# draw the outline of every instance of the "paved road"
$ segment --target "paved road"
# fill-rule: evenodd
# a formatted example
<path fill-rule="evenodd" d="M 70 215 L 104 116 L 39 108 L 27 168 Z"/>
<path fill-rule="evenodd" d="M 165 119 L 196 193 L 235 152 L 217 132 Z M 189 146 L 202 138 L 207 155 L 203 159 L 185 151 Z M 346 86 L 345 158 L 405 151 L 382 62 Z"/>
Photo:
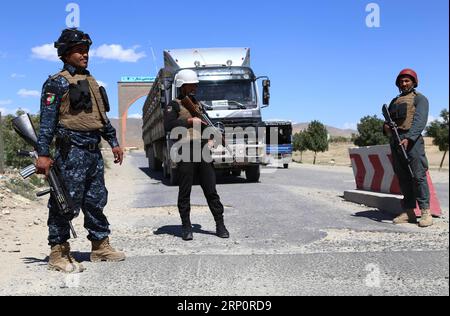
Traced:
<path fill-rule="evenodd" d="M 98 294 L 107 295 L 345 295 L 449 295 L 448 206 L 448 180 L 435 184 L 447 216 L 431 228 L 424 231 L 413 225 L 395 226 L 390 223 L 391 217 L 378 211 L 344 201 L 341 197 L 345 190 L 355 188 L 351 168 L 294 165 L 290 170 L 265 169 L 260 183 L 247 183 L 244 178 L 219 178 L 218 190 L 226 207 L 226 222 L 233 238 L 222 240 L 214 236 L 214 223 L 199 186 L 194 187 L 192 198 L 195 241 L 188 243 L 182 242 L 176 206 L 177 189 L 161 181 L 161 173 L 151 173 L 146 166 L 146 159 L 142 153 L 134 153 L 128 159 L 128 169 L 116 175 L 132 177 L 133 187 L 112 187 L 110 203 L 117 206 L 123 199 L 124 193 L 130 201 L 112 215 L 113 235 L 115 245 L 126 250 L 129 260 L 119 264 L 92 264 L 86 261 L 87 271 L 73 279 L 48 272 L 42 273 L 46 261 L 36 259 L 30 270 L 40 274 L 39 279 L 27 280 L 34 283 L 33 292 L 25 286 L 10 285 L 18 293 L 80 295 Z M 76 253 L 78 259 L 88 261 L 88 253 Z"/>

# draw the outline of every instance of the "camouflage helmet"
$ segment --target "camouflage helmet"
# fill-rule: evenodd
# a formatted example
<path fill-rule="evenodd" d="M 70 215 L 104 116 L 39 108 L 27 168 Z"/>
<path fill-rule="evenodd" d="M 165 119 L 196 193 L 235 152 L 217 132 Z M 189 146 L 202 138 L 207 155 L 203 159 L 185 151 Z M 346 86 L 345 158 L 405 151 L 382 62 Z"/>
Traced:
<path fill-rule="evenodd" d="M 92 41 L 88 34 L 82 31 L 75 28 L 69 28 L 62 31 L 62 33 L 57 42 L 54 43 L 54 47 L 57 48 L 59 57 L 62 57 L 72 48 L 79 45 L 86 45 L 88 48 L 92 45 Z"/>

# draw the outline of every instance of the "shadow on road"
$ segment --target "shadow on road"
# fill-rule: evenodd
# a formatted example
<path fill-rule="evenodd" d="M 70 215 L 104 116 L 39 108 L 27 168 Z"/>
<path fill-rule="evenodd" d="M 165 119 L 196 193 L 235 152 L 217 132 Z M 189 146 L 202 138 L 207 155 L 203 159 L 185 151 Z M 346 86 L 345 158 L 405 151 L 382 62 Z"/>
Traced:
<path fill-rule="evenodd" d="M 39 266 L 43 266 L 48 264 L 49 260 L 48 256 L 43 259 L 36 258 L 32 257 L 27 257 L 20 259 L 26 264 L 39 264 Z M 84 262 L 90 262 L 90 252 L 71 252 L 71 254 L 75 259 L 76 261 L 81 263 Z"/>
<path fill-rule="evenodd" d="M 141 167 L 139 169 L 151 179 L 156 181 L 160 181 L 163 185 L 167 186 L 171 186 L 170 183 L 169 179 L 164 179 L 162 171 L 154 171 L 149 168 L 145 168 Z M 249 183 L 245 178 L 232 176 L 225 176 L 218 174 L 217 177 L 217 184 L 219 185 L 234 184 L 240 184 Z M 195 178 L 194 185 L 199 185 L 199 180 Z"/>
<path fill-rule="evenodd" d="M 353 215 L 351 216 L 356 217 L 362 217 L 367 218 L 374 221 L 378 222 L 389 221 L 393 220 L 394 217 L 391 215 L 387 213 L 383 212 L 379 210 L 370 210 L 368 211 L 364 211 L 356 213 Z"/>
<path fill-rule="evenodd" d="M 177 226 L 165 226 L 160 228 L 156 231 L 153 233 L 156 235 L 169 235 L 174 236 L 180 238 L 182 238 L 182 229 L 181 225 Z M 193 234 L 214 235 L 215 237 L 216 233 L 215 232 L 207 231 L 203 230 L 201 225 L 196 224 L 194 225 L 193 226 Z"/>
<path fill-rule="evenodd" d="M 45 259 L 40 259 L 32 257 L 26 257 L 21 259 L 24 263 L 25 264 L 29 265 L 32 264 L 39 264 L 39 266 L 43 266 L 47 264 L 49 259 L 49 257 L 43 258 Z"/>

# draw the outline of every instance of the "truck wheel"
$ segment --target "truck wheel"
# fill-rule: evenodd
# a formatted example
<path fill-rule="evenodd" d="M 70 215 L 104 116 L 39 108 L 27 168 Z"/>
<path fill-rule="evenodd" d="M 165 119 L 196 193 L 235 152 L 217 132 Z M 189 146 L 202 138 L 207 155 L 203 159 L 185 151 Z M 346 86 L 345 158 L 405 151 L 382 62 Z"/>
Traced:
<path fill-rule="evenodd" d="M 170 185 L 173 186 L 177 186 L 178 184 L 178 174 L 177 169 L 173 169 L 172 167 L 170 175 Z"/>
<path fill-rule="evenodd" d="M 161 171 L 162 169 L 162 162 L 158 159 L 155 156 L 153 148 L 149 147 L 147 155 L 148 155 L 149 167 L 151 170 L 156 171 Z"/>
<path fill-rule="evenodd" d="M 284 164 L 284 169 L 288 169 L 289 168 L 289 164 Z"/>
<path fill-rule="evenodd" d="M 168 168 L 167 163 L 164 163 L 163 166 L 163 177 L 164 179 L 168 179 L 170 176 Z"/>
<path fill-rule="evenodd" d="M 242 172 L 241 170 L 233 170 L 232 173 L 232 175 L 236 177 L 240 177 Z"/>
<path fill-rule="evenodd" d="M 257 166 L 252 166 L 247 168 L 246 171 L 246 177 L 249 182 L 259 182 L 261 173 L 260 171 L 260 167 L 259 165 Z"/>

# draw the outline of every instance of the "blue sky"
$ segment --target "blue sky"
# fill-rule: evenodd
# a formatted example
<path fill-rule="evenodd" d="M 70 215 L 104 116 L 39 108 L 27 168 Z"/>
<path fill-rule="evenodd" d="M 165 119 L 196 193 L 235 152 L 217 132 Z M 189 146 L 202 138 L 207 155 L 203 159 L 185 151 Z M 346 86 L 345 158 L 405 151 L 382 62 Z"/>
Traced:
<path fill-rule="evenodd" d="M 74 1 L 55 0 L 25 1 L 16 0 L 1 2 L 0 26 L 0 111 L 7 113 L 23 107 L 35 114 L 39 109 L 39 94 L 43 83 L 49 75 L 57 72 L 61 64 L 52 60 L 51 49 L 45 45 L 54 42 L 66 25 L 66 6 L 73 1 L 80 6 L 80 28 L 90 34 L 94 42 L 90 70 L 97 79 L 105 83 L 112 103 L 112 117 L 117 117 L 117 82 L 123 76 L 156 76 L 156 68 L 163 64 L 162 50 L 172 48 L 213 47 L 250 47 L 252 51 L 252 66 L 257 75 L 268 75 L 272 81 L 272 95 L 271 106 L 263 112 L 264 119 L 284 119 L 296 122 L 306 122 L 316 119 L 326 124 L 341 128 L 354 127 L 363 116 L 379 114 L 381 105 L 390 101 L 398 92 L 394 85 L 395 77 L 402 68 L 411 67 L 418 71 L 421 82 L 419 90 L 430 99 L 431 117 L 438 117 L 441 110 L 449 106 L 449 33 L 448 0 L 391 0 L 365 1 L 361 0 L 275 1 L 197 1 L 145 1 L 141 0 L 113 1 L 88 0 Z M 366 6 L 372 2 L 380 7 L 380 27 L 370 28 L 366 25 Z M 130 114 L 140 115 L 143 100 L 139 100 L 130 110 Z M 154 62 L 152 48 L 157 58 Z"/>

